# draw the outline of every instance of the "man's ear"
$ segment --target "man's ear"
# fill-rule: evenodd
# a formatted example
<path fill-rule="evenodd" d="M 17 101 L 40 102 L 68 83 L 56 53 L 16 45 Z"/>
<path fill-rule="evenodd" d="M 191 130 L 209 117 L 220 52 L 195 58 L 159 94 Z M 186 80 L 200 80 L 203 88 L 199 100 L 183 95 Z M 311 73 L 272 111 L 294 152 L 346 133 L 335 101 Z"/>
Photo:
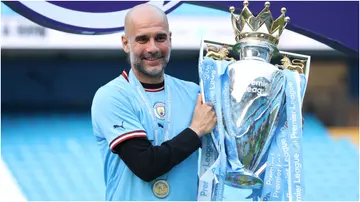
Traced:
<path fill-rule="evenodd" d="M 128 39 L 125 35 L 122 35 L 122 42 L 123 48 L 126 53 L 129 53 L 130 51 L 129 44 L 130 46 Z"/>
<path fill-rule="evenodd" d="M 170 44 L 172 41 L 172 32 L 170 30 L 169 35 Z"/>

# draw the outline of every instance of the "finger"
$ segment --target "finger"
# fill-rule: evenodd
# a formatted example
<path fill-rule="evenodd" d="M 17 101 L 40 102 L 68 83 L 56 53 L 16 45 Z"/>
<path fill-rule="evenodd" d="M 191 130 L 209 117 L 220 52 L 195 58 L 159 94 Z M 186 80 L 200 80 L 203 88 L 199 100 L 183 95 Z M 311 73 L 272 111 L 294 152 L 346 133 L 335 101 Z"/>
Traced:
<path fill-rule="evenodd" d="M 217 122 L 217 118 L 215 114 L 213 118 L 214 124 L 218 123 Z"/>
<path fill-rule="evenodd" d="M 204 104 L 206 104 L 206 105 L 212 108 L 213 108 L 213 103 L 209 102 L 208 102 Z"/>
<path fill-rule="evenodd" d="M 211 111 L 214 113 L 212 113 L 212 117 L 215 119 L 217 119 L 217 117 L 215 111 Z"/>
<path fill-rule="evenodd" d="M 215 113 L 215 106 L 211 103 L 207 103 L 208 110 L 213 111 L 211 112 Z"/>
<path fill-rule="evenodd" d="M 201 94 L 198 94 L 197 101 L 196 102 L 196 106 L 200 106 L 202 103 L 202 98 Z"/>

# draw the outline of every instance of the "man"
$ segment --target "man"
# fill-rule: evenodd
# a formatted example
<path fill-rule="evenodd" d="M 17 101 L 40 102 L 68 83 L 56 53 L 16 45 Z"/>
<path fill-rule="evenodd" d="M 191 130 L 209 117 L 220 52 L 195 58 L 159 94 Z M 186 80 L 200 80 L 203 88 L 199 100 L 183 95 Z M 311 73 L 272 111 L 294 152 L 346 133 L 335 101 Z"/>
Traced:
<path fill-rule="evenodd" d="M 197 200 L 197 181 L 198 149 L 200 145 L 200 137 L 210 132 L 216 124 L 216 117 L 211 105 L 207 103 L 202 103 L 198 85 L 193 83 L 180 80 L 165 74 L 164 70 L 170 58 L 171 46 L 171 35 L 166 14 L 156 7 L 148 4 L 142 4 L 131 9 L 125 19 L 125 34 L 122 38 L 123 48 L 130 58 L 131 69 L 128 74 L 125 70 L 121 75 L 100 88 L 95 94 L 92 107 L 92 121 L 94 133 L 100 146 L 104 165 L 104 175 L 106 187 L 106 200 L 170 200 L 185 201 Z"/>

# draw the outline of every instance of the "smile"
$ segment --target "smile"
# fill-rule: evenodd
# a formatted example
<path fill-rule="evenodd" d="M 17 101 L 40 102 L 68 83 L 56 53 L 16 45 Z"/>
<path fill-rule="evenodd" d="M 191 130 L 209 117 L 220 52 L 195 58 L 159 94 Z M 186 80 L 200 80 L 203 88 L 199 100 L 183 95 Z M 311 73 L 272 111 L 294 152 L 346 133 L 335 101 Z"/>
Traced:
<path fill-rule="evenodd" d="M 161 59 L 163 58 L 146 58 L 143 60 L 152 61 L 156 61 Z"/>

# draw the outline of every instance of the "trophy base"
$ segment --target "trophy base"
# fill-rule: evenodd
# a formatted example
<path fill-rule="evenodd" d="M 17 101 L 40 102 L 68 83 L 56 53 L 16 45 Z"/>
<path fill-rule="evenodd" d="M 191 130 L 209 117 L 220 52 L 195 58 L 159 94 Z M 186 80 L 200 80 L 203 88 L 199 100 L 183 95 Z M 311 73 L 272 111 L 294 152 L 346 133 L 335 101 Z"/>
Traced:
<path fill-rule="evenodd" d="M 248 171 L 243 171 L 245 172 L 228 172 L 226 175 L 225 184 L 232 187 L 236 188 L 247 189 L 259 189 L 262 187 L 263 183 L 263 181 L 257 176 L 255 174 Z"/>

